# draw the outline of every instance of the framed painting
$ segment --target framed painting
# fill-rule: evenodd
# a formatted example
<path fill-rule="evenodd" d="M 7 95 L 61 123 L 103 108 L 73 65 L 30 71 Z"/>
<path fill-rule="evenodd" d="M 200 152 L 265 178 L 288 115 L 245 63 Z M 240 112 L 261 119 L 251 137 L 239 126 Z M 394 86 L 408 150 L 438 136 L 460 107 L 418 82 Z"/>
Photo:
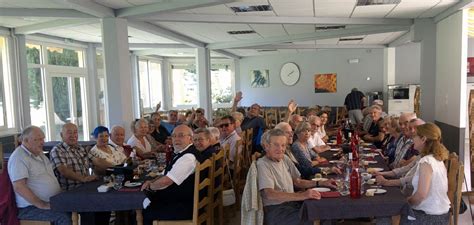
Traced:
<path fill-rule="evenodd" d="M 265 70 L 251 70 L 250 73 L 251 87 L 254 88 L 264 88 L 269 87 L 269 70 L 267 69 L 263 69 Z"/>
<path fill-rule="evenodd" d="M 337 91 L 337 76 L 336 72 L 331 74 L 315 74 L 314 77 L 314 87 L 315 93 L 336 93 Z"/>

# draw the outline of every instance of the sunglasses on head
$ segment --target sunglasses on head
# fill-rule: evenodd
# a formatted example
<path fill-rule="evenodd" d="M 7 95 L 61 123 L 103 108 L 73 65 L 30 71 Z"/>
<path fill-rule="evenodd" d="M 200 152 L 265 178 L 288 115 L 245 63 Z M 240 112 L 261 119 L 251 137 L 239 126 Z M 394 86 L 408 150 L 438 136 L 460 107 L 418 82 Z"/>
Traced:
<path fill-rule="evenodd" d="M 228 127 L 230 124 L 231 123 L 222 123 L 224 124 L 220 124 L 219 127 L 220 128 Z"/>

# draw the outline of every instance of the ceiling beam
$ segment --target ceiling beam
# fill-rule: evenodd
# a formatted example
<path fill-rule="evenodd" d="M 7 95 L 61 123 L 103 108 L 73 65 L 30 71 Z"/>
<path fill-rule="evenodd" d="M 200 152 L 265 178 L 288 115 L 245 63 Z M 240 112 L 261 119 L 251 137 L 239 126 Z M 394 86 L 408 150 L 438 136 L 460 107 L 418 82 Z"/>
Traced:
<path fill-rule="evenodd" d="M 219 49 L 217 50 L 212 50 L 212 51 L 222 55 L 229 58 L 234 59 L 239 59 L 243 58 L 230 52 L 223 50 L 219 50 Z"/>
<path fill-rule="evenodd" d="M 174 13 L 166 13 L 136 18 L 139 20 L 156 21 L 186 22 L 203 23 L 232 23 L 255 24 L 313 24 L 336 25 L 409 25 L 413 24 L 413 19 L 398 19 L 376 18 L 345 18 L 323 17 L 295 17 L 273 16 L 245 16 L 223 15 L 213 15 Z"/>
<path fill-rule="evenodd" d="M 128 23 L 129 26 L 149 33 L 163 37 L 169 39 L 185 44 L 191 47 L 205 47 L 206 44 L 202 42 L 184 35 L 180 34 L 176 32 L 160 26 L 146 22 L 134 21 L 129 20 Z"/>
<path fill-rule="evenodd" d="M 383 48 L 387 47 L 386 45 L 362 44 L 282 44 L 278 45 L 265 45 L 248 47 L 238 48 L 241 49 L 366 49 Z"/>
<path fill-rule="evenodd" d="M 59 19 L 57 20 L 49 21 L 28 25 L 17 27 L 15 29 L 15 33 L 18 34 L 30 34 L 37 33 L 48 30 L 51 30 L 75 26 L 87 24 L 96 23 L 98 22 L 97 19 Z"/>
<path fill-rule="evenodd" d="M 288 42 L 308 41 L 352 36 L 373 34 L 382 33 L 404 31 L 408 31 L 410 28 L 410 26 L 365 26 L 367 27 L 351 28 L 343 29 L 339 30 L 327 31 L 315 32 L 306 34 L 302 34 L 279 36 L 270 37 L 262 39 L 254 40 L 243 40 L 227 42 L 221 42 L 208 44 L 207 47 L 213 50 L 216 49 L 221 49 L 238 48 L 258 46 L 262 45 L 277 44 Z"/>
<path fill-rule="evenodd" d="M 71 9 L 51 9 L 43 8 L 39 9 L 25 8 L 0 8 L 0 15 L 3 17 L 43 17 L 66 18 L 94 18 L 93 16 Z"/>
<path fill-rule="evenodd" d="M 63 4 L 81 12 L 101 18 L 108 17 L 115 17 L 115 13 L 114 10 L 110 8 L 97 3 L 90 0 L 53 0 L 58 3 Z"/>
<path fill-rule="evenodd" d="M 129 43 L 129 48 L 132 49 L 145 49 L 154 48 L 167 49 L 171 48 L 176 49 L 187 48 L 191 48 L 190 46 L 182 44 L 164 44 L 146 43 Z"/>
<path fill-rule="evenodd" d="M 194 1 L 186 0 L 177 0 L 173 1 L 164 1 L 162 2 L 143 5 L 124 8 L 116 10 L 116 17 L 129 17 L 134 16 L 147 15 L 155 13 L 168 12 L 174 11 L 185 10 L 194 8 L 205 7 L 223 4 L 233 2 L 233 0 L 192 0 Z"/>
<path fill-rule="evenodd" d="M 388 47 L 396 47 L 404 45 L 410 43 L 414 42 L 414 32 L 415 31 L 411 30 L 400 36 L 388 44 Z"/>
<path fill-rule="evenodd" d="M 458 11 L 472 6 L 473 4 L 473 0 L 463 0 L 459 2 L 445 10 L 436 16 L 434 18 L 434 22 L 437 23 L 442 20 L 450 16 Z"/>

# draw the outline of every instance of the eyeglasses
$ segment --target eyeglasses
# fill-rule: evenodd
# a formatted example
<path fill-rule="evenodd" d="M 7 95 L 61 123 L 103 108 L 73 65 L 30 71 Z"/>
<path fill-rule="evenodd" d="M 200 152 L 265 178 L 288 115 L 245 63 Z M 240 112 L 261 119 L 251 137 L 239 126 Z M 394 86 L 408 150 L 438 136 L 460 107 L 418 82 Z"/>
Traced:
<path fill-rule="evenodd" d="M 194 138 L 193 141 L 196 142 L 201 142 L 205 140 L 209 140 L 206 138 Z"/>
<path fill-rule="evenodd" d="M 219 127 L 220 128 L 222 128 L 227 127 L 231 125 L 230 123 L 222 123 L 224 124 L 220 124 Z"/>
<path fill-rule="evenodd" d="M 178 133 L 180 134 L 172 134 L 171 137 L 174 138 L 182 138 L 186 136 L 192 136 L 188 134 Z"/>

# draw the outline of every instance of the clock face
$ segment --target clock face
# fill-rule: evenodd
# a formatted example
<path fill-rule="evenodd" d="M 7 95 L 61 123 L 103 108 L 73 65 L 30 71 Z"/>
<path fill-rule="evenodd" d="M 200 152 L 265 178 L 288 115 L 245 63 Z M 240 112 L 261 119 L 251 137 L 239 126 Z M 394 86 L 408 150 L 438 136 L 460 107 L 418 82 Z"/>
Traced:
<path fill-rule="evenodd" d="M 285 63 L 282 67 L 280 72 L 280 76 L 282 81 L 285 85 L 291 86 L 297 83 L 300 77 L 300 71 L 297 65 L 297 64 L 290 62 L 289 63 Z"/>

